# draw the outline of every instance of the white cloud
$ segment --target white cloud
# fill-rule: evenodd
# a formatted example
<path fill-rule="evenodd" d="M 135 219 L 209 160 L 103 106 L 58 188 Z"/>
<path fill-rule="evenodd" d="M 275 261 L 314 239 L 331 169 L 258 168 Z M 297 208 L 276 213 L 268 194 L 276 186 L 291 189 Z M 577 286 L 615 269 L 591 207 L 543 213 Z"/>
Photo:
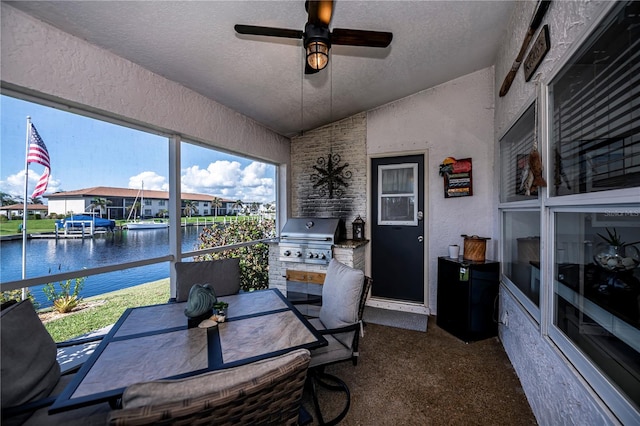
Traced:
<path fill-rule="evenodd" d="M 128 187 L 131 189 L 141 189 L 144 183 L 144 189 L 152 190 L 169 191 L 169 185 L 166 178 L 152 171 L 146 171 L 137 175 L 130 177 Z"/>
<path fill-rule="evenodd" d="M 14 174 L 8 176 L 6 180 L 0 182 L 0 190 L 16 198 L 20 198 L 24 197 L 24 183 L 25 171 L 24 169 Z M 30 169 L 29 173 L 28 184 L 28 197 L 30 197 L 42 174 Z M 53 174 L 49 177 L 49 181 L 45 195 L 49 193 L 60 191 L 60 183 Z M 42 200 L 46 202 L 46 198 Z"/>
<path fill-rule="evenodd" d="M 252 162 L 243 168 L 241 163 L 236 161 L 216 161 L 211 163 L 204 169 L 196 165 L 183 170 L 182 181 L 182 190 L 185 192 L 207 194 L 231 200 L 241 200 L 247 203 L 255 202 L 266 203 L 275 201 L 274 167 L 258 162 Z M 145 171 L 129 178 L 128 187 L 132 189 L 140 189 L 144 183 L 144 189 L 168 191 L 169 187 L 167 178 L 152 171 Z M 0 190 L 16 197 L 22 197 L 24 192 L 24 169 L 16 174 L 10 175 L 4 181 L 0 181 Z M 41 175 L 33 170 L 29 172 L 29 196 L 32 192 Z M 60 182 L 52 175 L 49 182 L 47 193 L 65 190 L 60 187 Z"/>
<path fill-rule="evenodd" d="M 210 163 L 205 170 L 196 165 L 185 169 L 181 178 L 183 191 L 187 192 L 207 194 L 233 200 L 239 199 L 248 202 L 260 202 L 265 203 L 275 200 L 274 178 L 266 175 L 274 169 L 264 163 L 252 162 L 243 169 L 241 164 L 236 161 L 218 161 Z"/>

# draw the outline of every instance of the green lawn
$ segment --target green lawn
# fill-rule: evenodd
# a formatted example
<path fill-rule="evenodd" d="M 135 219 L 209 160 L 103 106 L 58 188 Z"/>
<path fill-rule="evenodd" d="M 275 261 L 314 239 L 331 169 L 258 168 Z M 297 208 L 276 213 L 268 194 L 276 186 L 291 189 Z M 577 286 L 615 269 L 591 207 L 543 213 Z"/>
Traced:
<path fill-rule="evenodd" d="M 29 233 L 52 232 L 55 230 L 55 219 L 32 219 L 30 218 L 27 223 L 27 229 Z M 22 223 L 22 219 L 12 219 L 14 220 L 0 221 L 0 235 L 6 235 L 19 234 L 18 228 Z"/>
<path fill-rule="evenodd" d="M 130 307 L 142 306 L 162 303 L 166 303 L 169 298 L 169 278 L 161 280 L 84 299 L 85 302 L 96 302 L 94 306 L 64 315 L 60 318 L 45 323 L 45 327 L 56 342 L 64 341 L 77 336 L 82 335 L 115 323 L 125 310 Z"/>
<path fill-rule="evenodd" d="M 28 233 L 32 233 L 55 232 L 55 219 L 35 219 L 29 218 L 27 225 Z M 19 227 L 22 223 L 22 220 L 18 219 L 12 220 L 0 221 L 0 235 L 9 235 L 20 234 Z M 214 221 L 217 222 L 223 222 L 226 218 L 223 216 L 212 217 L 214 216 L 203 217 L 199 217 L 181 218 L 181 223 L 185 223 L 185 218 L 187 223 L 201 223 L 206 219 L 207 223 Z M 251 216 L 238 216 L 238 221 L 247 220 Z M 126 220 L 117 220 L 115 225 L 119 226 L 126 222 Z M 236 220 L 236 216 L 227 216 L 227 220 L 231 219 Z"/>

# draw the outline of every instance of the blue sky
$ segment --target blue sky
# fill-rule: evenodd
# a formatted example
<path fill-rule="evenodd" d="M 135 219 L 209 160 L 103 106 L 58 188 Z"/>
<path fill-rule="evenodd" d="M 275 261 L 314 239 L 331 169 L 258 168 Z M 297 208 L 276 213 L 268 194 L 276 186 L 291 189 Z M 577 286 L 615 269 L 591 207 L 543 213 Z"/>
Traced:
<path fill-rule="evenodd" d="M 168 190 L 168 143 L 165 137 L 139 131 L 37 104 L 2 95 L 0 99 L 0 191 L 23 197 L 26 141 L 26 117 L 30 116 L 49 152 L 51 165 L 51 175 L 47 192 L 68 191 L 97 186 L 107 186 L 138 189 L 144 184 L 145 189 Z M 246 202 L 271 202 L 275 200 L 275 167 L 270 165 L 183 143 L 182 148 L 181 182 L 183 192 L 199 193 Z M 29 164 L 29 195 L 44 169 L 40 164 Z"/>

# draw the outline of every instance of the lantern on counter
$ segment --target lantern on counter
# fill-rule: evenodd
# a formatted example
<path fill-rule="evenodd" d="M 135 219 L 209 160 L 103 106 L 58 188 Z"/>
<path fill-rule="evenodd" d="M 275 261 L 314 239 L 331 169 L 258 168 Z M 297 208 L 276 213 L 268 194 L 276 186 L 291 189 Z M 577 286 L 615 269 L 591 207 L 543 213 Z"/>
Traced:
<path fill-rule="evenodd" d="M 353 239 L 356 240 L 363 240 L 365 239 L 364 234 L 364 227 L 365 223 L 363 219 L 362 219 L 359 214 L 355 220 L 354 220 L 352 224 L 353 228 Z"/>

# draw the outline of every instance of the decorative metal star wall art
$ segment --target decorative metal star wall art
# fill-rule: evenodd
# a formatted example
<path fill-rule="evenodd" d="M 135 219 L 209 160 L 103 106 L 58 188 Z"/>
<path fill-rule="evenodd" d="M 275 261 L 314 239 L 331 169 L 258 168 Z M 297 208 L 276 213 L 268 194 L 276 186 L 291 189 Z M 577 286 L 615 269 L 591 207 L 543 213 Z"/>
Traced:
<path fill-rule="evenodd" d="M 318 173 L 311 174 L 311 181 L 314 189 L 320 188 L 319 195 L 322 197 L 328 193 L 329 198 L 333 198 L 334 194 L 338 197 L 342 196 L 344 188 L 348 187 L 346 180 L 351 179 L 352 175 L 351 171 L 345 170 L 350 164 L 339 165 L 341 158 L 338 154 L 329 153 L 326 160 L 324 157 L 318 157 L 317 164 L 313 167 Z"/>

